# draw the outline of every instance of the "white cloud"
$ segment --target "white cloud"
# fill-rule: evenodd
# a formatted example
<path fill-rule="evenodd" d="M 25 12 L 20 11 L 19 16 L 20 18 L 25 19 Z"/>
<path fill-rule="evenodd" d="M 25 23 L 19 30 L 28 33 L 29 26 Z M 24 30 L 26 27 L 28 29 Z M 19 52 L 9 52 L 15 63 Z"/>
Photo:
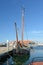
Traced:
<path fill-rule="evenodd" d="M 34 30 L 32 31 L 31 32 L 30 30 L 29 35 L 41 36 L 43 36 L 43 31 L 39 31 L 35 30 L 37 31 Z"/>
<path fill-rule="evenodd" d="M 30 33 L 35 34 L 43 34 L 43 31 L 30 31 Z"/>

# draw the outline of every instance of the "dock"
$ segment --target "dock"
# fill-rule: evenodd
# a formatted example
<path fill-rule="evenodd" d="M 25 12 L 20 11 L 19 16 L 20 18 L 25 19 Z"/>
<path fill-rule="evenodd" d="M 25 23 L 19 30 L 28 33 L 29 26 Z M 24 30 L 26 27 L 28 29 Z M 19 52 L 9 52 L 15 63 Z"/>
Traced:
<path fill-rule="evenodd" d="M 12 50 L 13 48 L 14 47 L 10 46 L 8 51 L 7 47 L 0 47 L 0 55 Z"/>

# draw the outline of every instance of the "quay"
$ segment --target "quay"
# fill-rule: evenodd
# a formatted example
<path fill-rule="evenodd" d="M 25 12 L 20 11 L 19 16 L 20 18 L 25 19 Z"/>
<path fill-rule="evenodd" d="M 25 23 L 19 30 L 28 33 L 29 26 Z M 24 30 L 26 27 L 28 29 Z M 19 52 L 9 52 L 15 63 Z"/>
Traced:
<path fill-rule="evenodd" d="M 10 46 L 9 49 L 6 47 L 0 47 L 0 55 L 12 50 L 13 48 L 14 47 Z"/>

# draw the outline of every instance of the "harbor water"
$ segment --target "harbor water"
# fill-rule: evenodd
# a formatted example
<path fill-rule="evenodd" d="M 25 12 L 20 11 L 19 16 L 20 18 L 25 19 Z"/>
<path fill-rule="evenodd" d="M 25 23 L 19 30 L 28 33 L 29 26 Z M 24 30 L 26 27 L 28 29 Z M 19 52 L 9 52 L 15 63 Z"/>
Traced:
<path fill-rule="evenodd" d="M 30 64 L 35 61 L 42 61 L 43 63 L 43 46 L 35 46 L 31 48 L 30 51 L 30 57 L 26 63 L 23 65 L 27 65 Z"/>
<path fill-rule="evenodd" d="M 30 58 L 29 56 L 28 61 L 27 59 L 24 63 L 24 65 L 28 65 L 30 63 L 34 61 L 43 61 L 43 46 L 35 46 L 31 48 L 30 51 Z M 8 57 L 2 64 L 3 65 L 16 65 L 16 63 L 17 62 L 13 61 L 13 57 L 11 55 L 9 59 Z M 21 60 L 22 60 L 22 59 L 21 58 Z"/>

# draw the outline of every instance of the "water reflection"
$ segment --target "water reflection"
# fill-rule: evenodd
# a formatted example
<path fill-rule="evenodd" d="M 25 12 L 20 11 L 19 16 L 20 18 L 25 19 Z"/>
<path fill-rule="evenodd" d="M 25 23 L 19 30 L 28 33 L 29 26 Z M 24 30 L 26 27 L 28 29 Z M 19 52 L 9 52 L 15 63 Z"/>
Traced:
<path fill-rule="evenodd" d="M 4 61 L 5 62 L 0 63 L 0 65 L 13 65 L 14 63 L 12 59 L 12 57 L 8 58 Z"/>
<path fill-rule="evenodd" d="M 27 65 L 33 61 L 36 61 L 37 60 L 37 61 L 43 61 L 43 46 L 36 46 L 30 49 L 30 57 L 27 56 L 27 57 L 25 57 L 25 63 L 23 65 Z M 7 58 L 7 61 L 5 61 L 2 65 L 16 65 L 17 63 L 20 63 L 20 62 L 18 62 L 18 59 L 17 58 L 15 59 L 14 55 L 13 57 Z M 19 59 L 19 61 L 22 61 Z M 15 61 L 17 61 L 15 62 Z M 17 56 L 16 56 L 17 57 Z M 18 57 L 19 58 L 19 57 Z M 22 58 L 22 57 L 21 57 Z M 26 59 L 27 58 L 27 59 Z M 22 59 L 23 60 L 23 59 Z M 17 63 L 16 63 L 17 62 Z M 21 65 L 22 65 L 22 64 Z"/>
<path fill-rule="evenodd" d="M 5 61 L 0 64 L 1 65 L 22 65 L 27 61 L 30 56 L 30 55 L 29 51 L 28 53 L 20 54 L 14 54 L 13 56 L 9 55 L 10 57 L 5 60 Z"/>

